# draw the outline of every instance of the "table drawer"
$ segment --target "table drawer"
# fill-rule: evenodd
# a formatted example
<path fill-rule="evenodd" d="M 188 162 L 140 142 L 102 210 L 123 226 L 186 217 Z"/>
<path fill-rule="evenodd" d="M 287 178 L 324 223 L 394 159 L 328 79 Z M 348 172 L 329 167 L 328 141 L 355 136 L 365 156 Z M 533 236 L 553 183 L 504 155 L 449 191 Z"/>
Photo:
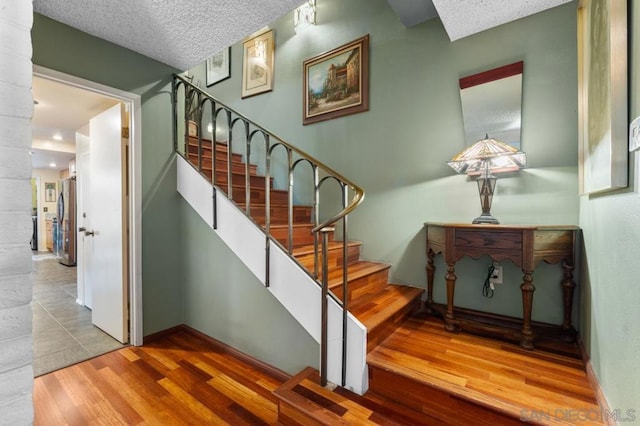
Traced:
<path fill-rule="evenodd" d="M 482 231 L 460 230 L 456 230 L 455 237 L 455 247 L 474 248 L 487 248 L 503 250 L 513 250 L 520 251 L 522 246 L 522 234 L 518 232 L 494 232 Z"/>

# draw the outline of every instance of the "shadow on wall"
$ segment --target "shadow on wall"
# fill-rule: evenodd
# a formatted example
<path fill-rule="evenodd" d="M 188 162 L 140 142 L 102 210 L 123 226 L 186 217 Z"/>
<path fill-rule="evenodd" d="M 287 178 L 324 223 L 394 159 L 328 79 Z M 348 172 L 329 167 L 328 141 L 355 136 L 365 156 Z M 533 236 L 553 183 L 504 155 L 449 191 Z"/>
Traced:
<path fill-rule="evenodd" d="M 577 269 L 580 271 L 578 284 L 576 288 L 578 292 L 578 302 L 579 300 L 578 311 L 578 332 L 587 353 L 591 356 L 591 338 L 592 326 L 591 321 L 592 317 L 591 310 L 591 304 L 592 296 L 588 257 L 583 237 L 581 238 L 580 247 L 580 264 Z"/>

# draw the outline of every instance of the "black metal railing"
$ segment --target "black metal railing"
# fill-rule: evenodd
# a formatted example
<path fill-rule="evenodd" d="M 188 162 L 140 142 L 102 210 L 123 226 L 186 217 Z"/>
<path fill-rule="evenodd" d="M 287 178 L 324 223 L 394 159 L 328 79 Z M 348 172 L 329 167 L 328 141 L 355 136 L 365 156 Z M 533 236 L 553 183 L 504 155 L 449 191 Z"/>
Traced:
<path fill-rule="evenodd" d="M 338 227 L 341 232 L 342 244 L 342 301 L 333 297 L 342 307 L 342 385 L 345 386 L 347 349 L 347 317 L 349 305 L 348 278 L 348 216 L 364 199 L 364 190 L 319 161 L 210 96 L 187 78 L 175 75 L 173 83 L 174 133 L 174 149 L 207 178 L 208 168 L 204 168 L 203 143 L 211 143 L 211 180 L 213 187 L 213 228 L 217 228 L 216 198 L 220 193 L 233 201 L 233 182 L 232 159 L 235 152 L 244 156 L 244 212 L 251 219 L 251 165 L 256 157 L 260 157 L 256 164 L 264 166 L 265 194 L 264 219 L 266 268 L 265 273 L 265 286 L 269 286 L 270 242 L 278 244 L 293 257 L 294 241 L 294 189 L 302 196 L 312 196 L 313 271 L 307 271 L 322 287 L 321 355 L 320 370 L 322 385 L 327 383 L 327 299 L 328 289 L 328 235 Z M 272 180 L 278 170 L 286 181 L 287 201 L 287 241 L 284 245 L 272 236 L 271 210 Z M 340 199 L 337 203 L 329 197 L 328 208 L 339 211 L 320 221 L 320 199 L 321 191 L 329 180 L 338 184 Z M 216 146 L 219 142 L 226 144 L 226 185 L 216 172 L 218 156 Z M 310 173 L 302 177 L 297 173 L 298 167 L 304 164 L 309 165 Z M 190 140 L 197 140 L 196 153 L 190 152 Z M 299 189 L 295 184 L 300 180 L 309 185 Z M 284 151 L 285 159 L 276 156 L 276 150 Z M 203 138 L 204 126 L 211 137 Z M 184 146 L 179 145 L 180 136 L 184 136 Z M 196 157 L 195 161 L 189 157 Z"/>

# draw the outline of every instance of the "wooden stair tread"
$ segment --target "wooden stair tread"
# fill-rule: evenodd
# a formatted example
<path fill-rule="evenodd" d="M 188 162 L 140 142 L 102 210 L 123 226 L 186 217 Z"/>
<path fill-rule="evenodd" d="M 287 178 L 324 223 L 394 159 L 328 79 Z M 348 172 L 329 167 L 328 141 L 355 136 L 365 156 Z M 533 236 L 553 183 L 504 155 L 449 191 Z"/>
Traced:
<path fill-rule="evenodd" d="M 288 208 L 288 203 L 277 203 L 271 202 L 269 207 Z M 297 204 L 293 206 L 293 209 L 312 209 L 313 206 Z M 262 211 L 266 207 L 266 203 L 255 203 L 251 202 L 250 204 L 252 208 L 257 207 L 262 207 Z M 234 201 L 238 206 L 242 207 L 246 206 L 246 202 L 244 200 L 240 201 Z"/>
<path fill-rule="evenodd" d="M 197 147 L 198 141 L 198 137 L 189 135 L 188 140 L 189 145 L 196 145 Z M 227 150 L 229 144 L 225 141 L 216 141 L 216 146 L 218 147 L 222 147 Z M 209 149 L 211 147 L 212 141 L 211 139 L 202 137 L 201 140 L 203 144 L 204 145 L 208 145 Z"/>
<path fill-rule="evenodd" d="M 304 245 L 297 247 L 293 250 L 293 255 L 296 257 L 301 257 L 315 254 L 314 253 L 314 244 Z M 330 241 L 327 247 L 328 251 L 342 249 L 343 245 L 343 241 Z M 363 242 L 357 241 L 347 241 L 347 247 L 352 247 L 361 246 Z M 321 251 L 321 245 L 319 242 L 319 251 Z"/>
<path fill-rule="evenodd" d="M 406 306 L 412 303 L 423 294 L 424 289 L 402 285 L 389 284 L 381 291 L 374 293 L 369 297 L 362 297 L 353 301 L 350 307 L 350 312 L 358 318 L 367 328 L 369 332 L 373 331 L 396 313 L 401 310 Z"/>
<path fill-rule="evenodd" d="M 292 421 L 285 422 L 280 418 L 281 422 L 287 424 L 301 424 L 315 420 L 318 424 L 337 425 L 406 425 L 413 424 L 403 415 L 367 401 L 355 394 L 339 387 L 334 391 L 321 386 L 318 372 L 311 367 L 307 367 L 295 376 L 274 391 L 274 396 L 303 415 Z M 282 405 L 278 404 L 281 410 Z"/>
<path fill-rule="evenodd" d="M 385 263 L 359 260 L 350 264 L 349 264 L 347 277 L 349 281 L 355 280 L 373 274 L 390 270 L 391 265 Z M 329 270 L 328 285 L 330 289 L 343 285 L 343 277 L 342 268 L 334 268 Z"/>
<path fill-rule="evenodd" d="M 368 353 L 367 359 L 370 369 L 372 390 L 388 398 L 387 391 L 399 396 L 409 388 L 415 393 L 419 393 L 434 404 L 430 409 L 433 414 L 447 416 L 446 412 L 437 408 L 438 402 L 452 398 L 491 415 L 506 416 L 513 420 L 514 425 L 523 413 L 532 414 L 546 410 L 580 410 L 599 412 L 597 401 L 583 369 L 558 363 L 556 359 L 532 352 L 521 350 L 517 345 L 462 333 L 451 333 L 444 331 L 441 320 L 431 317 L 415 316 L 406 321 L 389 337 Z M 555 417 L 540 419 L 546 424 L 570 424 L 564 419 Z M 391 390 L 389 379 L 398 385 L 397 390 Z M 598 422 L 586 421 L 580 424 L 602 424 Z"/>

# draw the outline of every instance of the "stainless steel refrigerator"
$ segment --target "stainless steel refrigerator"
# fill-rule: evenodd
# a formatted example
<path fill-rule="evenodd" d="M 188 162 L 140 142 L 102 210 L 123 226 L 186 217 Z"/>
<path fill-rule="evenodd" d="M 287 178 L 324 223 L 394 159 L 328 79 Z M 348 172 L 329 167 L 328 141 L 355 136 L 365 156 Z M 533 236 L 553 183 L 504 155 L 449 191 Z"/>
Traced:
<path fill-rule="evenodd" d="M 58 199 L 57 207 L 58 225 L 58 234 L 56 250 L 60 263 L 69 266 L 76 266 L 76 181 L 74 177 L 61 180 L 61 190 Z"/>

